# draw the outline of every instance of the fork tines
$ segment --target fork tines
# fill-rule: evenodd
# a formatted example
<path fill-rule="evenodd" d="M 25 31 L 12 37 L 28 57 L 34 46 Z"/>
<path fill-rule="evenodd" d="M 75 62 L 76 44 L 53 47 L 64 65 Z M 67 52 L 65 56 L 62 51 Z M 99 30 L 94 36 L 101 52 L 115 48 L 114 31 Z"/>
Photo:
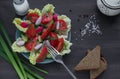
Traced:
<path fill-rule="evenodd" d="M 45 42 L 45 43 L 47 47 L 48 51 L 52 57 L 54 60 L 56 56 L 61 54 L 52 46 L 48 40 L 46 41 Z"/>

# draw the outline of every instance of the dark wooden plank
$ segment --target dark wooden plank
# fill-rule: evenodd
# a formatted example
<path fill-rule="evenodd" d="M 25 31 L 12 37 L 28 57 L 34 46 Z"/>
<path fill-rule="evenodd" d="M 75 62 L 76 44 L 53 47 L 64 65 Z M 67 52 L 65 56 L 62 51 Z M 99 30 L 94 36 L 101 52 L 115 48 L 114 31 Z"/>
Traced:
<path fill-rule="evenodd" d="M 81 72 L 75 72 L 73 69 L 78 62 L 85 56 L 87 49 L 91 49 L 95 47 L 98 44 L 102 46 L 102 53 L 108 61 L 108 68 L 106 72 L 101 75 L 98 79 L 119 79 L 120 77 L 120 61 L 119 63 L 120 57 L 120 33 L 120 17 L 119 15 L 114 17 L 108 17 L 100 13 L 96 5 L 96 0 L 53 0 L 29 0 L 30 6 L 32 8 L 39 8 L 41 9 L 45 4 L 50 3 L 55 5 L 55 11 L 60 14 L 65 14 L 71 18 L 72 22 L 72 31 L 71 29 L 72 35 L 72 40 L 73 45 L 71 48 L 71 54 L 64 56 L 63 59 L 65 63 L 68 67 L 78 78 L 79 79 L 89 79 L 89 72 L 85 72 L 79 71 Z M 0 0 L 0 18 L 8 32 L 11 39 L 13 42 L 15 39 L 15 34 L 16 28 L 12 23 L 13 19 L 16 17 L 14 9 L 12 4 L 12 0 Z M 72 79 L 69 75 L 65 70 L 62 65 L 55 63 L 50 63 L 52 64 L 41 65 L 37 65 L 37 66 L 45 69 L 48 70 L 49 74 L 47 75 L 42 75 L 46 78 L 44 79 L 66 79 Z M 89 18 L 92 15 L 96 15 L 97 19 L 99 20 L 99 24 L 102 32 L 104 34 L 100 35 L 94 35 L 83 37 L 81 39 L 80 33 L 80 29 L 87 23 Z M 9 64 L 1 58 L 0 59 L 0 78 L 3 79 L 7 79 L 11 78 L 12 79 L 16 79 L 18 78 L 17 75 L 11 65 Z"/>

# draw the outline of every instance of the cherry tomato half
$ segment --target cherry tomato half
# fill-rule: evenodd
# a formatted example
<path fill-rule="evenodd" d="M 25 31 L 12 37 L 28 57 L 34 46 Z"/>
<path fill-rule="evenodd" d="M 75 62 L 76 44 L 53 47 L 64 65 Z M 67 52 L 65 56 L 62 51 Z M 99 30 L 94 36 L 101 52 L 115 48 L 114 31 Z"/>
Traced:
<path fill-rule="evenodd" d="M 62 30 L 60 31 L 65 30 L 67 29 L 67 25 L 65 21 L 63 20 L 59 20 L 59 30 Z"/>
<path fill-rule="evenodd" d="M 42 18 L 41 24 L 42 22 L 42 24 L 46 24 L 50 22 L 51 20 L 52 22 L 53 16 L 53 15 L 47 13 L 43 15 Z"/>

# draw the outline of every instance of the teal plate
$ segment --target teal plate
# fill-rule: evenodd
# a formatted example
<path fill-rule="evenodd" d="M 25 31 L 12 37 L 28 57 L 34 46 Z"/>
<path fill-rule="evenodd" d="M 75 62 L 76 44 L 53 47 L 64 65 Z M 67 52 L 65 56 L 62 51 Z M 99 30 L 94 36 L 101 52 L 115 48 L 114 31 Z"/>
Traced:
<path fill-rule="evenodd" d="M 38 64 L 46 64 L 54 62 L 55 61 L 51 58 L 47 58 L 42 62 L 38 62 Z M 20 37 L 21 35 L 21 31 L 17 30 L 16 31 L 16 38 L 15 36 L 16 39 Z M 29 59 L 29 55 L 31 54 L 27 53 L 23 53 L 25 52 L 21 53 L 26 59 Z M 69 31 L 67 40 L 69 40 L 70 42 L 71 38 L 71 31 L 70 33 Z"/>

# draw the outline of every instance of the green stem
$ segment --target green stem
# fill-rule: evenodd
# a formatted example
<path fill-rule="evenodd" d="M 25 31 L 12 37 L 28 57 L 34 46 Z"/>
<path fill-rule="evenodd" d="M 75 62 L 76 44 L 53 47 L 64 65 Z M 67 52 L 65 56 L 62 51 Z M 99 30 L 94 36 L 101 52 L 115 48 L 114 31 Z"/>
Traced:
<path fill-rule="evenodd" d="M 7 56 L 6 57 L 5 53 L 2 53 L 4 52 L 0 50 L 0 56 L 4 58 L 4 59 L 10 63 L 11 63 Z M 27 72 L 26 73 L 27 77 L 30 79 L 35 79 L 32 75 Z"/>
<path fill-rule="evenodd" d="M 1 45 L 0 46 L 0 50 L 3 51 L 3 49 Z"/>
<path fill-rule="evenodd" d="M 29 78 L 30 76 L 30 74 L 26 73 L 25 73 L 24 69 L 30 73 L 40 79 L 45 79 L 43 78 L 34 72 L 32 71 L 24 65 L 22 66 L 21 63 L 21 62 L 18 56 L 15 52 L 12 51 L 12 53 L 15 57 L 15 58 L 17 61 L 22 71 L 22 74 L 23 72 L 25 79 L 27 74 L 27 77 L 29 74 Z M 0 27 L 9 45 L 11 48 L 12 43 L 9 38 L 5 29 L 4 28 L 2 23 L 1 22 L 0 20 Z M 48 72 L 44 70 L 38 68 L 34 66 L 30 65 L 31 67 L 35 68 L 35 69 L 47 74 L 48 74 Z M 7 60 L 7 56 L 6 58 L 5 55 L 3 55 L 6 60 Z M 33 77 L 30 78 L 30 79 L 32 78 Z M 6 51 L 5 50 L 5 52 L 6 52 Z M 8 61 L 9 61 L 9 60 L 8 59 Z M 24 68 L 23 67 L 24 66 Z"/>
<path fill-rule="evenodd" d="M 27 71 L 31 73 L 33 75 L 38 79 L 45 79 L 43 77 L 30 70 L 28 67 L 24 66 L 24 67 L 26 70 Z"/>
<path fill-rule="evenodd" d="M 11 53 L 13 54 L 17 62 L 18 63 L 22 73 L 23 73 L 24 78 L 27 79 L 27 77 L 24 69 L 18 56 L 15 52 Z M 11 46 L 12 44 L 7 34 L 7 33 L 4 28 L 2 23 L 1 22 L 0 20 L 0 27 L 8 43 L 11 48 Z"/>
<path fill-rule="evenodd" d="M 11 53 L 6 44 L 1 35 L 0 36 L 0 41 L 1 45 L 3 48 L 10 61 L 17 72 L 20 78 L 20 79 L 24 79 L 23 75 L 20 70 L 16 62 Z"/>
<path fill-rule="evenodd" d="M 2 52 L 1 51 L 0 49 L 0 56 L 4 58 L 5 60 L 10 62 L 6 55 Z"/>
<path fill-rule="evenodd" d="M 22 62 L 28 65 L 33 68 L 46 74 L 48 74 L 48 72 L 44 70 L 39 68 L 32 65 L 31 65 L 25 61 L 23 60 L 21 60 Z"/>
<path fill-rule="evenodd" d="M 33 79 L 35 79 L 33 76 L 37 77 L 38 79 L 45 79 L 40 76 L 34 72 L 30 70 L 28 67 L 27 68 L 25 64 L 23 64 L 24 67 L 26 71 L 28 71 L 30 74 L 27 73 L 26 74 L 29 79 L 32 79 L 32 77 L 33 77 Z M 4 51 L 2 51 L 0 50 L 0 56 L 3 57 L 7 61 L 10 63 L 11 63 L 7 56 L 5 55 L 5 53 L 3 53 Z M 30 74 L 33 74 L 30 76 Z M 31 77 L 31 78 L 28 77 Z M 32 76 L 32 75 L 34 75 Z"/>
<path fill-rule="evenodd" d="M 5 29 L 4 28 L 4 27 L 1 21 L 0 20 L 0 25 L 1 31 L 2 31 L 4 35 L 7 40 L 8 44 L 11 46 L 12 43 L 11 42 L 9 39 L 9 38 Z"/>
<path fill-rule="evenodd" d="M 26 73 L 27 77 L 30 79 L 35 79 L 32 75 L 27 72 Z"/>

